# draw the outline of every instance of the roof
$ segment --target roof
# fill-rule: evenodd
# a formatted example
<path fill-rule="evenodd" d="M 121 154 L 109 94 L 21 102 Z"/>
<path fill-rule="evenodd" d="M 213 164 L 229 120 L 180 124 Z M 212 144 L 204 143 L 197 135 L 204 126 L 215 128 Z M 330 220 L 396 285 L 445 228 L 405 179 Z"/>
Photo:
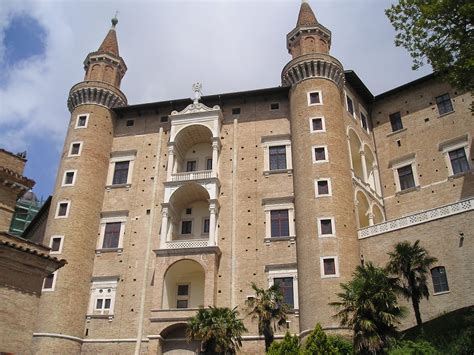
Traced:
<path fill-rule="evenodd" d="M 20 160 L 24 161 L 28 160 L 26 158 L 26 152 L 22 153 L 20 153 L 16 154 L 6 150 L 2 148 L 0 148 L 0 152 L 6 153 L 7 154 Z"/>
<path fill-rule="evenodd" d="M 374 100 L 377 101 L 385 98 L 389 96 L 397 93 L 417 85 L 433 79 L 439 75 L 438 71 L 432 73 L 427 75 L 413 81 L 407 83 L 375 96 Z"/>
<path fill-rule="evenodd" d="M 301 5 L 296 26 L 296 27 L 303 26 L 313 26 L 317 24 L 318 23 L 314 14 L 310 6 L 307 2 L 303 1 Z"/>
<path fill-rule="evenodd" d="M 358 76 L 353 70 L 346 70 L 344 73 L 346 82 L 348 83 L 366 103 L 372 103 L 374 100 L 374 96 Z"/>
<path fill-rule="evenodd" d="M 2 166 L 0 166 L 0 177 L 7 178 L 13 181 L 14 182 L 22 185 L 29 188 L 33 187 L 35 183 L 35 181 L 31 179 L 29 179 L 18 173 L 12 170 Z"/>
<path fill-rule="evenodd" d="M 47 200 L 44 203 L 36 214 L 23 232 L 21 237 L 27 237 L 38 225 L 42 221 L 43 217 L 47 218 L 50 209 L 52 198 L 52 196 L 49 196 Z M 28 238 L 28 240 L 32 240 L 30 239 Z"/>
<path fill-rule="evenodd" d="M 102 53 L 109 53 L 117 57 L 119 57 L 119 50 L 116 32 L 114 22 L 112 26 L 108 32 L 97 52 Z"/>

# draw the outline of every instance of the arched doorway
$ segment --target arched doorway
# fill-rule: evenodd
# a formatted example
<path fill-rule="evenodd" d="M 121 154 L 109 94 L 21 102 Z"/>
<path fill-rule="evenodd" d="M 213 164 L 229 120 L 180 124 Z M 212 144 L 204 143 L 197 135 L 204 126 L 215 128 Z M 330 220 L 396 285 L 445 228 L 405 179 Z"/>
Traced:
<path fill-rule="evenodd" d="M 161 340 L 162 348 L 162 354 L 171 355 L 182 355 L 199 354 L 200 352 L 201 345 L 199 341 L 194 341 L 188 342 L 186 336 L 186 323 L 179 323 L 170 326 L 161 332 L 162 342 Z"/>

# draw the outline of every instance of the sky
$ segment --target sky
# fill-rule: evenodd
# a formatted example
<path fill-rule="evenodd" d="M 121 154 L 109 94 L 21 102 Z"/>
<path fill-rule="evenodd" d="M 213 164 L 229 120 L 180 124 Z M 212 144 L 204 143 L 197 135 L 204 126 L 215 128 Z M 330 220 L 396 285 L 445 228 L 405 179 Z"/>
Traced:
<path fill-rule="evenodd" d="M 212 1 L 156 0 L 115 1 L 109 0 L 39 0 L 33 1 L 3 0 L 0 9 L 0 147 L 16 153 L 26 151 L 28 159 L 25 175 L 37 182 L 33 190 L 39 197 L 47 197 L 52 193 L 70 114 L 66 105 L 69 89 L 84 78 L 83 62 L 88 53 L 97 50 L 110 27 L 110 20 L 118 10 L 117 33 L 121 55 L 127 64 L 128 70 L 122 82 L 121 89 L 127 96 L 129 104 L 133 104 L 192 97 L 192 83 L 202 82 L 204 95 L 250 90 L 279 86 L 281 70 L 291 58 L 286 49 L 286 34 L 295 27 L 301 1 L 297 0 L 216 0 Z M 386 0 L 308 0 L 319 22 L 332 31 L 331 54 L 342 62 L 344 68 L 354 70 L 375 95 L 386 91 L 430 73 L 432 68 L 425 67 L 417 71 L 411 71 L 412 60 L 405 49 L 394 47 L 395 33 L 383 11 L 394 1 Z"/>

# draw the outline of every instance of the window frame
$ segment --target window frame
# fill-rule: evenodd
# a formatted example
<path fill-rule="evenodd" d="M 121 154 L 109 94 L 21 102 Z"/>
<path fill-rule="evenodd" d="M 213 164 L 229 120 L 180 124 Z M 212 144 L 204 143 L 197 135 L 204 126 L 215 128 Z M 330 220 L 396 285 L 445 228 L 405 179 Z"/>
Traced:
<path fill-rule="evenodd" d="M 413 154 L 408 157 L 399 159 L 388 165 L 392 170 L 396 188 L 396 193 L 402 193 L 411 191 L 419 188 L 420 186 L 416 164 L 416 156 L 417 155 Z M 411 165 L 413 175 L 414 183 L 414 187 L 402 190 L 401 187 L 398 171 L 398 169 L 409 165 Z"/>
<path fill-rule="evenodd" d="M 363 130 L 364 131 L 369 134 L 371 131 L 370 123 L 369 118 L 369 114 L 368 116 L 367 110 L 363 109 L 365 108 L 359 104 L 359 113 L 360 123 Z M 365 128 L 364 129 L 362 116 L 364 116 L 366 118 L 366 122 L 367 128 Z"/>
<path fill-rule="evenodd" d="M 356 107 L 355 101 L 352 95 L 348 94 L 348 92 L 346 91 L 344 91 L 345 97 L 345 106 L 346 112 L 348 112 L 351 117 L 357 120 Z M 353 112 L 351 113 L 349 110 L 349 100 L 350 100 L 352 104 L 352 108 Z"/>
<path fill-rule="evenodd" d="M 109 169 L 108 171 L 106 187 L 109 188 L 126 187 L 130 187 L 132 182 L 134 164 L 135 162 L 137 152 L 134 150 L 132 151 L 117 151 L 111 153 L 111 157 L 109 163 Z M 118 162 L 124 162 L 129 160 L 129 164 L 127 176 L 127 180 L 125 184 L 113 184 L 113 182 L 115 171 L 115 164 Z"/>
<path fill-rule="evenodd" d="M 68 157 L 77 157 L 81 155 L 83 146 L 83 141 L 74 141 L 70 143 L 68 154 Z M 73 145 L 75 144 L 79 144 L 79 149 L 77 154 L 73 154 L 72 151 Z"/>
<path fill-rule="evenodd" d="M 446 268 L 446 267 L 441 265 L 431 268 L 430 271 L 431 280 L 433 287 L 433 295 L 437 295 L 449 293 L 450 291 Z M 444 271 L 444 277 L 445 281 L 446 289 L 440 290 L 441 291 L 436 291 L 435 283 L 434 280 L 433 275 L 433 271 L 437 269 L 443 269 Z M 440 286 L 443 284 L 441 283 L 440 282 L 438 286 Z"/>
<path fill-rule="evenodd" d="M 270 210 L 270 234 L 271 238 L 280 238 L 289 237 L 290 232 L 289 223 L 290 225 L 289 216 L 289 210 L 287 209 L 274 209 Z M 280 217 L 276 219 L 279 223 L 278 233 L 276 234 L 281 234 L 282 230 L 283 230 L 282 225 L 282 220 L 284 223 L 285 219 L 286 221 L 286 226 L 288 230 L 288 235 L 273 235 L 273 223 L 274 219 L 273 217 L 273 213 L 278 212 L 284 212 L 282 211 L 286 211 L 286 219 L 285 218 L 280 218 Z"/>
<path fill-rule="evenodd" d="M 99 228 L 99 236 L 96 247 L 96 252 L 118 251 L 119 252 L 123 251 L 123 243 L 125 232 L 126 223 L 128 218 L 128 211 L 118 211 L 116 212 L 102 213 Z M 114 248 L 103 248 L 105 233 L 106 225 L 109 223 L 121 223 L 120 228 L 118 247 Z"/>
<path fill-rule="evenodd" d="M 323 99 L 322 90 L 312 90 L 307 92 L 307 102 L 308 106 L 318 106 L 323 105 Z M 311 97 L 309 96 L 314 93 L 318 93 L 319 95 L 319 103 L 311 103 Z"/>
<path fill-rule="evenodd" d="M 321 256 L 320 259 L 320 274 L 321 278 L 336 278 L 340 277 L 339 271 L 339 267 L 338 256 Z M 324 260 L 326 260 L 327 259 L 334 259 L 335 270 L 335 274 L 332 274 L 326 275 L 324 271 Z"/>
<path fill-rule="evenodd" d="M 325 163 L 329 162 L 328 147 L 327 145 L 313 145 L 312 148 L 312 156 L 313 164 L 318 164 Z M 315 149 L 317 148 L 324 148 L 325 155 L 325 159 L 323 160 L 316 160 L 316 154 Z"/>
<path fill-rule="evenodd" d="M 111 318 L 114 316 L 116 296 L 117 292 L 118 282 L 118 276 L 113 276 L 109 277 L 96 277 L 92 279 L 90 290 L 90 297 L 88 310 L 87 315 L 88 318 L 97 317 L 107 317 Z M 111 298 L 110 307 L 107 313 L 105 308 L 97 309 L 96 307 L 98 298 L 104 300 L 105 305 L 105 298 Z M 100 292 L 101 289 L 110 289 L 110 297 L 104 297 Z"/>
<path fill-rule="evenodd" d="M 439 117 L 447 115 L 452 113 L 455 112 L 453 101 L 448 91 L 446 93 L 439 95 L 435 97 L 436 106 L 438 111 Z M 451 110 L 446 112 L 441 113 L 440 110 L 440 103 L 438 102 L 438 98 L 440 98 L 444 96 L 448 96 L 450 105 L 451 106 Z M 444 108 L 445 104 L 446 100 L 445 99 L 442 103 Z"/>
<path fill-rule="evenodd" d="M 193 236 L 194 234 L 194 218 L 182 218 L 180 221 L 179 237 L 180 236 L 185 236 L 183 237 Z M 190 222 L 191 224 L 190 233 L 186 233 L 184 234 L 182 233 L 183 229 L 183 223 L 186 222 Z"/>
<path fill-rule="evenodd" d="M 295 215 L 294 208 L 293 197 L 284 197 L 280 198 L 270 198 L 261 200 L 264 207 L 265 219 L 265 236 L 264 240 L 268 242 L 272 241 L 281 240 L 294 239 L 296 235 L 295 230 Z M 288 210 L 288 224 L 289 236 L 272 237 L 271 228 L 271 211 L 275 210 Z"/>
<path fill-rule="evenodd" d="M 64 235 L 53 235 L 50 237 L 49 244 L 49 248 L 51 249 L 49 253 L 50 255 L 61 254 L 62 252 L 64 240 Z M 53 251 L 52 247 L 53 245 L 53 239 L 60 239 L 59 249 L 57 251 Z"/>
<path fill-rule="evenodd" d="M 314 178 L 315 194 L 315 198 L 319 198 L 330 197 L 332 196 L 332 189 L 331 178 L 316 178 L 315 180 Z M 319 194 L 318 186 L 318 182 L 321 181 L 327 181 L 328 185 L 328 194 Z"/>
<path fill-rule="evenodd" d="M 286 146 L 282 145 L 274 145 L 268 147 L 269 161 L 269 170 L 271 171 L 286 170 L 287 166 L 287 161 Z M 284 167 L 279 167 L 272 169 L 272 156 L 277 156 L 277 165 L 280 165 L 281 161 L 280 162 L 281 158 L 284 158 Z M 272 154 L 272 149 L 280 149 L 284 152 L 277 152 L 276 154 Z"/>
<path fill-rule="evenodd" d="M 44 277 L 42 285 L 42 289 L 41 292 L 51 292 L 55 291 L 55 288 L 57 280 L 58 270 L 57 270 L 53 272 L 45 277 Z M 53 275 L 53 279 L 51 288 L 46 288 L 44 287 L 46 279 L 49 275 Z"/>
<path fill-rule="evenodd" d="M 267 177 L 272 174 L 285 173 L 286 171 L 289 175 L 293 169 L 292 165 L 291 150 L 291 144 L 290 135 L 274 135 L 272 136 L 263 136 L 261 139 L 261 145 L 264 150 L 264 156 L 263 163 L 264 161 L 263 172 L 264 176 Z M 286 156 L 286 168 L 282 169 L 270 170 L 270 148 L 276 146 L 285 146 Z"/>
<path fill-rule="evenodd" d="M 75 125 L 74 129 L 84 129 L 88 127 L 89 119 L 90 114 L 89 113 L 85 114 L 86 113 L 81 113 L 76 116 Z M 81 117 L 84 116 L 86 117 L 85 124 L 84 126 L 79 126 L 79 118 Z"/>
<path fill-rule="evenodd" d="M 406 128 L 404 127 L 403 122 L 401 111 L 396 111 L 398 112 L 394 112 L 390 114 L 389 115 L 389 121 L 391 125 L 391 132 L 389 133 L 393 133 L 398 132 Z M 399 116 L 399 118 L 400 128 L 394 130 L 394 125 L 392 121 L 392 116 L 398 114 Z"/>
<path fill-rule="evenodd" d="M 201 235 L 207 236 L 209 235 L 210 225 L 210 217 L 203 217 L 202 220 L 202 224 Z M 208 223 L 208 230 L 206 233 L 205 228 L 205 224 L 207 219 Z"/>
<path fill-rule="evenodd" d="M 57 202 L 57 206 L 55 214 L 55 219 L 65 219 L 69 217 L 69 215 L 71 204 L 71 202 L 72 201 L 63 199 Z M 59 215 L 60 207 L 61 204 L 67 204 L 66 211 L 65 215 Z"/>
<path fill-rule="evenodd" d="M 189 309 L 190 301 L 191 287 L 191 283 L 183 282 L 181 282 L 176 284 L 176 295 L 175 293 L 176 301 L 176 309 Z M 187 295 L 180 295 L 178 294 L 179 286 L 186 286 L 188 287 L 187 291 L 188 289 Z M 178 302 L 180 301 L 186 301 L 187 303 L 187 307 L 178 307 Z"/>
<path fill-rule="evenodd" d="M 71 169 L 73 170 L 65 170 L 63 174 L 63 177 L 61 187 L 69 187 L 74 186 L 76 181 L 77 175 L 77 170 L 75 169 Z M 66 184 L 66 179 L 67 173 L 73 173 L 73 175 L 72 182 L 68 184 L 67 182 Z"/>
<path fill-rule="evenodd" d="M 335 218 L 331 216 L 332 217 L 317 217 L 317 224 L 318 238 L 335 238 L 336 236 Z M 321 220 L 330 220 L 331 222 L 331 227 L 332 233 L 330 234 L 323 234 L 322 231 Z"/>
<path fill-rule="evenodd" d="M 313 117 L 310 117 L 309 119 L 310 129 L 310 133 L 322 133 L 326 132 L 326 129 L 325 120 L 324 116 L 317 116 Z M 313 127 L 313 120 L 315 120 L 316 119 L 321 119 L 322 125 L 322 129 L 320 130 L 314 130 Z"/>
<path fill-rule="evenodd" d="M 293 298 L 294 304 L 292 310 L 299 310 L 298 287 L 298 275 L 296 265 L 288 265 L 267 265 L 265 268 L 266 274 L 267 272 L 268 286 L 270 287 L 274 285 L 274 278 L 293 278 Z"/>
<path fill-rule="evenodd" d="M 269 105 L 269 110 L 272 111 L 279 111 L 280 109 L 280 102 L 271 102 Z M 272 105 L 277 105 L 277 108 L 272 108 Z"/>
<path fill-rule="evenodd" d="M 467 134 L 451 139 L 447 141 L 441 142 L 439 145 L 439 149 L 444 156 L 447 168 L 449 173 L 449 177 L 455 176 L 462 175 L 470 171 L 472 171 L 473 167 L 471 162 L 470 151 L 470 146 L 469 142 L 471 141 L 471 137 Z M 465 172 L 461 172 L 454 174 L 452 164 L 449 153 L 460 148 L 464 148 L 464 151 L 469 169 Z"/>

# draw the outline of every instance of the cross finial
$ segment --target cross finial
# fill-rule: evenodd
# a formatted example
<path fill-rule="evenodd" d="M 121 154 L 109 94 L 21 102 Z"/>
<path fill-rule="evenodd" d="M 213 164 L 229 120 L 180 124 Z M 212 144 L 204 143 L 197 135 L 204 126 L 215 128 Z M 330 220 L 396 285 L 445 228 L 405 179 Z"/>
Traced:
<path fill-rule="evenodd" d="M 192 88 L 194 92 L 194 104 L 197 104 L 201 98 L 202 94 L 201 89 L 202 91 L 202 84 L 198 82 L 197 82 L 192 85 Z"/>
<path fill-rule="evenodd" d="M 114 29 L 117 24 L 118 22 L 117 16 L 119 13 L 118 9 L 115 13 L 114 18 L 112 18 L 111 23 L 112 21 L 112 26 Z"/>

